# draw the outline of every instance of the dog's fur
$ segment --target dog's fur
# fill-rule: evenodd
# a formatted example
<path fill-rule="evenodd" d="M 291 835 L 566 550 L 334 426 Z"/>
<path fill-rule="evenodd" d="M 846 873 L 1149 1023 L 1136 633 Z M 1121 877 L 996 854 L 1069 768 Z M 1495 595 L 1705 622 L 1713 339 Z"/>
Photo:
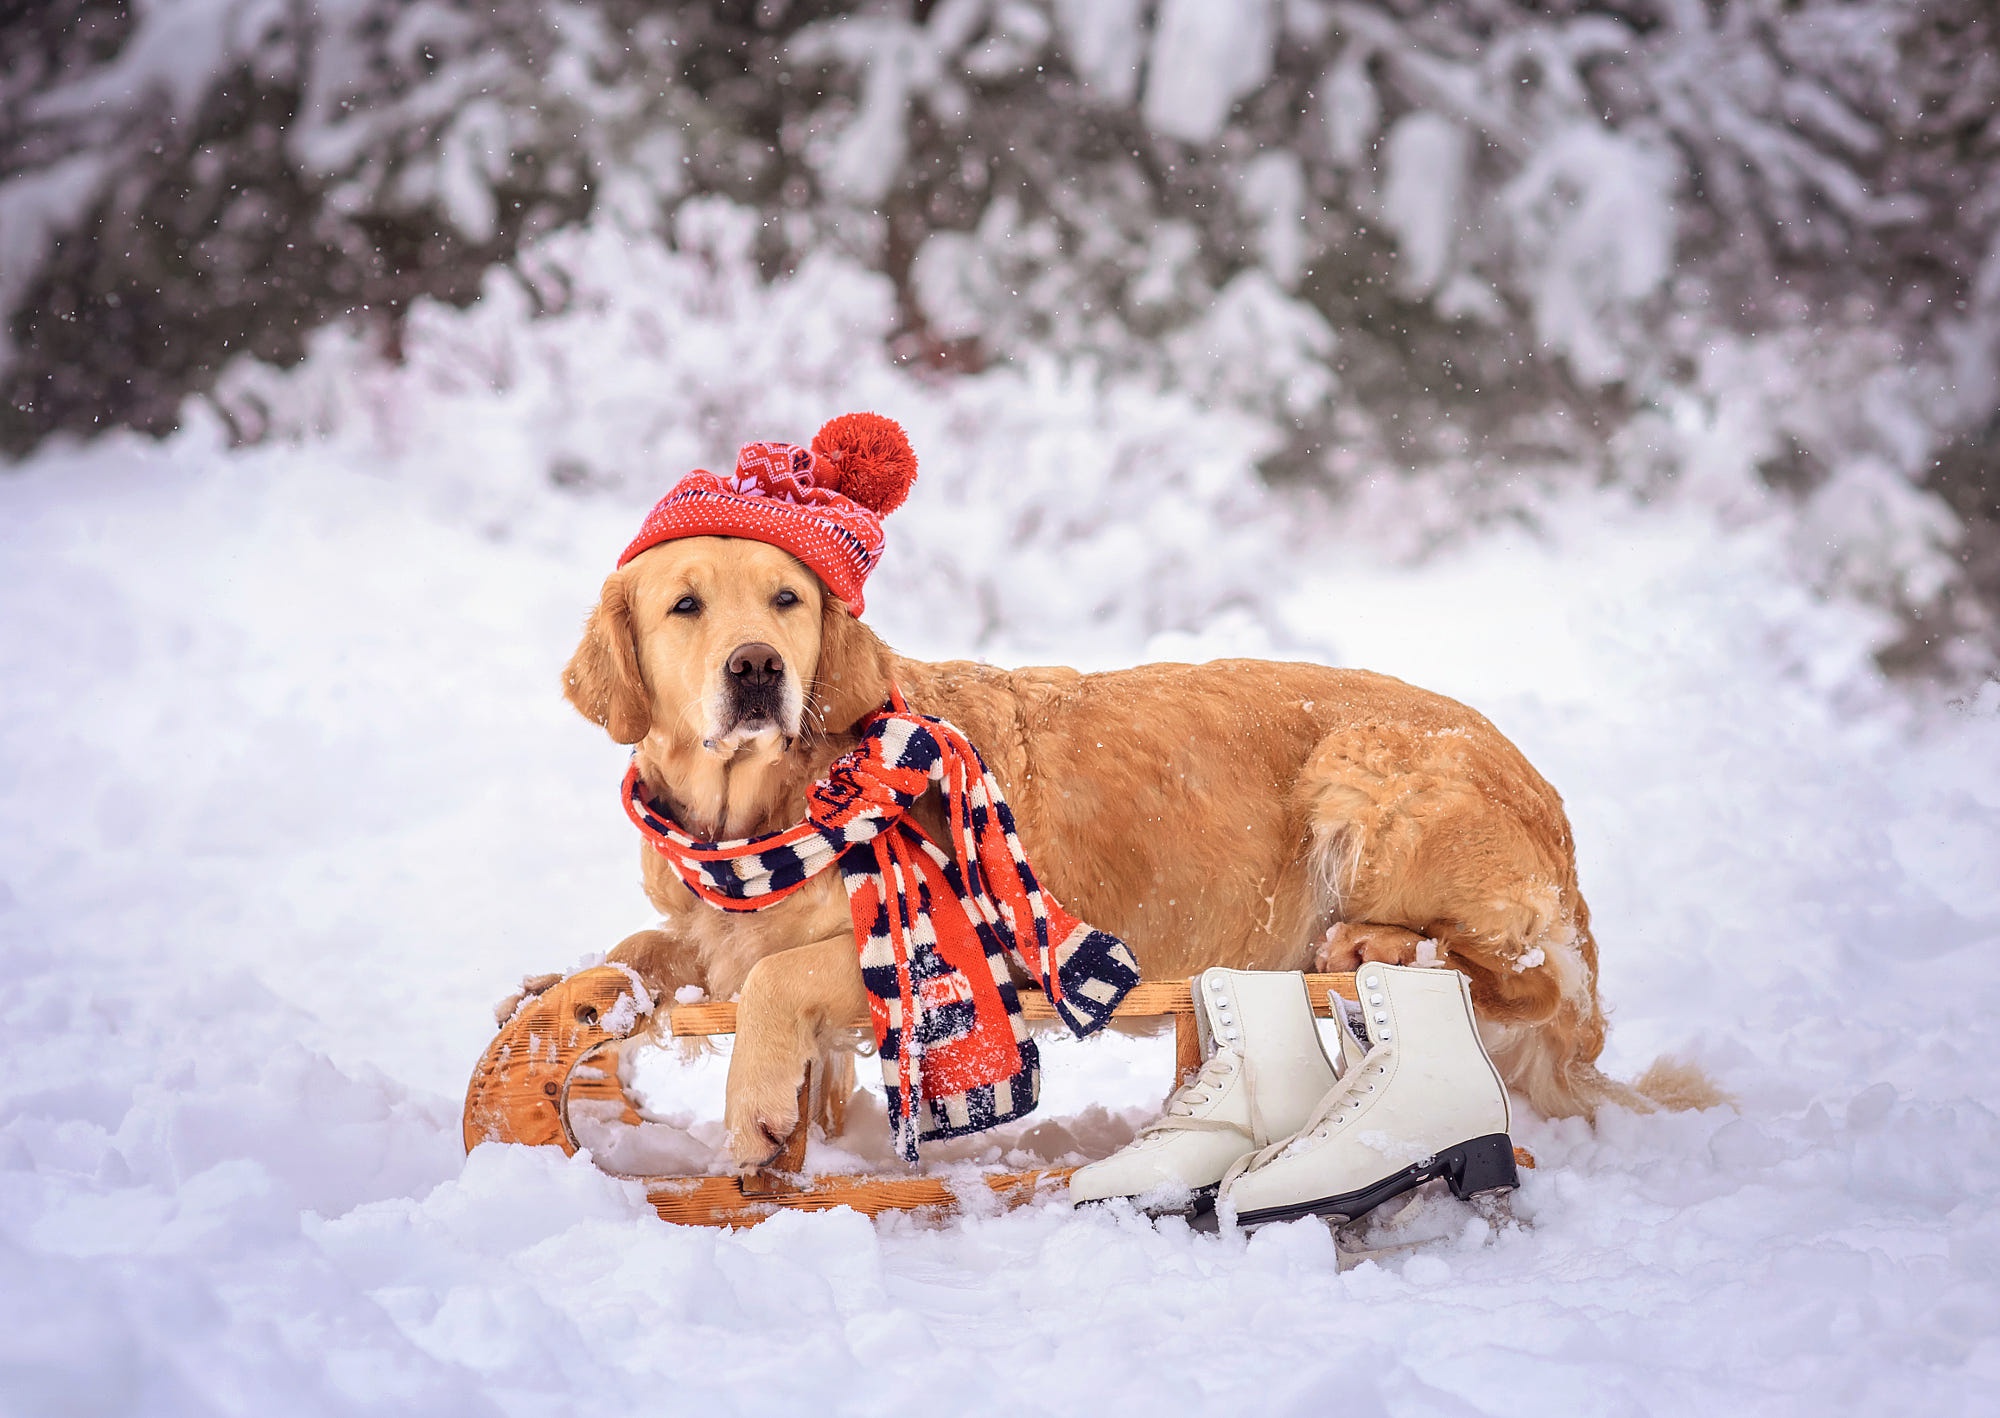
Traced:
<path fill-rule="evenodd" d="M 1469 975 L 1482 1031 L 1507 1081 L 1545 1115 L 1588 1115 L 1607 1098 L 1644 1106 L 1638 1094 L 1595 1069 L 1606 1028 L 1596 995 L 1597 949 L 1577 882 L 1571 833 L 1559 796 L 1485 718 L 1459 704 L 1379 674 L 1255 660 L 1148 666 L 1101 674 L 914 661 L 894 654 L 788 552 L 751 540 L 709 537 L 667 541 L 610 575 L 563 680 L 570 703 L 636 752 L 645 786 L 691 832 L 718 841 L 782 829 L 803 817 L 807 789 L 856 739 L 852 729 L 898 684 L 913 709 L 947 719 L 968 734 L 1002 783 L 1037 875 L 1073 913 L 1129 941 L 1147 978 L 1183 978 L 1210 966 L 1279 970 L 1352 968 L 1363 959 L 1405 964 L 1438 957 Z M 833 1060 L 838 1079 L 851 1077 L 848 1025 L 867 1014 L 847 904 L 837 871 L 825 873 L 787 901 L 752 914 L 723 913 L 699 901 L 650 848 L 642 848 L 644 888 L 665 922 L 615 951 L 659 991 L 697 983 L 715 997 L 740 996 L 725 1115 L 733 1160 L 748 1168 L 767 1161 L 796 1124 L 798 1082 L 813 1058 Z M 783 658 L 782 686 L 742 691 L 728 662 L 749 644 Z M 919 802 L 917 819 L 943 840 L 932 794 Z"/>

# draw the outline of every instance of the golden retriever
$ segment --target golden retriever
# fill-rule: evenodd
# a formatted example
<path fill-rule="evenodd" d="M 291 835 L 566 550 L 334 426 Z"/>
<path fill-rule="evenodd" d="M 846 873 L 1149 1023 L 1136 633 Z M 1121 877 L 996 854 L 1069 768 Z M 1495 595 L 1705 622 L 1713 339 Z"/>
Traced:
<path fill-rule="evenodd" d="M 1003 785 L 1037 875 L 1073 913 L 1129 941 L 1146 978 L 1184 978 L 1212 965 L 1269 970 L 1350 969 L 1363 959 L 1400 963 L 1439 960 L 1468 974 L 1483 1034 L 1508 1083 L 1546 1115 L 1589 1114 L 1604 1099 L 1646 1104 L 1595 1068 L 1606 1028 L 1596 993 L 1597 955 L 1562 802 L 1513 745 L 1476 711 L 1384 675 L 1305 664 L 1250 661 L 1151 665 L 1107 673 L 914 661 L 895 654 L 790 553 L 755 540 L 697 536 L 648 549 L 608 577 L 563 680 L 568 701 L 620 743 L 632 744 L 649 794 L 690 831 L 715 841 L 787 828 L 803 817 L 807 787 L 857 741 L 853 728 L 899 685 L 913 710 L 945 718 L 969 735 Z M 740 1001 L 725 1117 L 732 1160 L 746 1169 L 766 1163 L 793 1130 L 802 1072 L 817 1057 L 851 1079 L 851 1024 L 868 1013 L 845 894 L 837 871 L 763 912 L 728 914 L 700 902 L 650 848 L 642 848 L 644 889 L 665 921 L 614 952 L 659 992 L 691 984 Z M 919 822 L 944 841 L 933 794 L 918 804 Z"/>

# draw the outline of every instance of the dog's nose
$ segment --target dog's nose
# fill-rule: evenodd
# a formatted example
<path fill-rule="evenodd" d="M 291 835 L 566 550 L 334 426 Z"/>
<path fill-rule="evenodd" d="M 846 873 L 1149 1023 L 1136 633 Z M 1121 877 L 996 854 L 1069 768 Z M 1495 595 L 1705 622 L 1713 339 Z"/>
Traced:
<path fill-rule="evenodd" d="M 743 687 L 763 687 L 776 685 L 782 678 L 784 663 L 780 654 L 774 647 L 762 642 L 753 642 L 738 647 L 727 660 L 727 669 L 732 678 Z"/>

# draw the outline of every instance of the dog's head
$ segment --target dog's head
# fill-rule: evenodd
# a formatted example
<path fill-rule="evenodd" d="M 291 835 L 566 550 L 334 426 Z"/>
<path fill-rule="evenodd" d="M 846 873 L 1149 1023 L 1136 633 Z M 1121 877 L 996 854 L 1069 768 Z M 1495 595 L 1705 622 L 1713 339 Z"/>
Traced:
<path fill-rule="evenodd" d="M 887 694 L 886 650 L 806 566 L 786 551 L 762 542 L 730 537 L 688 537 L 664 542 L 639 554 L 609 577 L 564 676 L 564 692 L 572 705 L 623 744 L 653 737 L 676 749 L 699 749 L 728 758 L 747 746 L 787 748 L 802 737 L 844 731 L 879 705 Z"/>

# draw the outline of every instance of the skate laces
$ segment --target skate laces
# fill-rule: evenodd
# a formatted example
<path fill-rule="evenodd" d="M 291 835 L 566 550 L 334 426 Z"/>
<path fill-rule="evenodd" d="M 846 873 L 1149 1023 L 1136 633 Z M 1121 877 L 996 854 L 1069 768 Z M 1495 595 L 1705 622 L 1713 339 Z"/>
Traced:
<path fill-rule="evenodd" d="M 1240 1071 L 1244 1073 L 1252 1116 L 1252 1135 L 1254 1140 L 1257 1121 L 1254 1088 L 1249 1086 L 1247 1061 L 1228 1049 L 1218 1049 L 1204 1062 L 1196 1075 L 1175 1092 L 1161 1115 L 1144 1125 L 1137 1134 L 1138 1138 L 1170 1132 L 1191 1131 L 1245 1131 L 1241 1124 L 1228 1120 L 1195 1116 L 1194 1109 L 1205 1105 L 1220 1094 L 1230 1077 Z"/>
<path fill-rule="evenodd" d="M 1343 1074 L 1313 1109 L 1297 1132 L 1272 1142 L 1236 1163 L 1224 1180 L 1224 1185 L 1242 1172 L 1261 1167 L 1287 1152 L 1294 1144 L 1317 1139 L 1325 1134 L 1329 1123 L 1342 1111 L 1360 1106 L 1360 1094 L 1374 1091 L 1378 1082 L 1387 1072 L 1386 1065 L 1394 1046 L 1378 1044 L 1363 1055 L 1356 1065 Z"/>
<path fill-rule="evenodd" d="M 1166 1133 L 1190 1131 L 1229 1131 L 1248 1137 L 1254 1147 L 1263 1147 L 1273 1140 L 1259 1104 L 1258 1092 L 1248 1059 L 1227 1049 L 1218 1049 L 1202 1066 L 1198 1074 L 1174 1094 L 1162 1115 L 1142 1127 L 1136 1138 Z M 1231 1075 L 1241 1072 L 1248 1124 L 1226 1119 L 1195 1116 L 1194 1109 L 1208 1104 L 1225 1087 Z"/>

